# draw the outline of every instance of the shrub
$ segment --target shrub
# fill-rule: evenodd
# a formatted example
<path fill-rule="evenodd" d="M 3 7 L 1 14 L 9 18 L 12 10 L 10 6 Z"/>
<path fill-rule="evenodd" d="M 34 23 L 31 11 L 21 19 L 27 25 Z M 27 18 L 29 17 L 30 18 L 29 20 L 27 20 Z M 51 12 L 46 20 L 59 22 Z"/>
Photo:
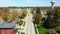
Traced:
<path fill-rule="evenodd" d="M 25 26 L 25 21 L 21 20 L 19 21 L 19 25 L 21 25 Z"/>

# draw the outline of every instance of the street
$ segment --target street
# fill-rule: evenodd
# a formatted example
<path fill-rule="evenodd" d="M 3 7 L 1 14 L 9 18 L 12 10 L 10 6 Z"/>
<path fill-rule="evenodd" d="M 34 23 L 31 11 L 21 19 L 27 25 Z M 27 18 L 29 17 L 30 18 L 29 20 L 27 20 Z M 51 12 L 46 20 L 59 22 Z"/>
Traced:
<path fill-rule="evenodd" d="M 28 10 L 28 14 L 26 18 L 25 17 L 26 22 L 25 29 L 25 34 L 35 34 L 34 27 L 32 19 L 32 15 L 29 9 Z"/>

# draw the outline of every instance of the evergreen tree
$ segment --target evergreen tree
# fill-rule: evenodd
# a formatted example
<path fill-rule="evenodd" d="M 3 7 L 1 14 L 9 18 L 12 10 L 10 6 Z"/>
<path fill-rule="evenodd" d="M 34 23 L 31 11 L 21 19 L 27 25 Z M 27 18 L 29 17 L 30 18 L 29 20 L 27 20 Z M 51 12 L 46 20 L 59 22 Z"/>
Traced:
<path fill-rule="evenodd" d="M 36 13 L 39 13 L 40 15 L 40 8 L 38 7 L 37 6 Z"/>

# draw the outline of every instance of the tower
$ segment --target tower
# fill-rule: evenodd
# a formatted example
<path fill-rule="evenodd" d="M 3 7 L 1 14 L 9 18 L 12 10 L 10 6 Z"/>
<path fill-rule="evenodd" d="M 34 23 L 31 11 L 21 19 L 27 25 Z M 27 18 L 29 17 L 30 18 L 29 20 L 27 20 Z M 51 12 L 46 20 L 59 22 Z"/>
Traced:
<path fill-rule="evenodd" d="M 51 0 L 50 4 L 51 2 L 52 11 L 54 9 L 54 5 L 55 1 L 53 0 Z"/>
<path fill-rule="evenodd" d="M 53 0 L 51 0 L 50 4 L 51 2 L 51 8 L 52 12 L 51 10 L 51 17 L 53 21 L 54 16 L 53 15 L 55 14 L 54 9 L 54 5 L 55 1 Z"/>

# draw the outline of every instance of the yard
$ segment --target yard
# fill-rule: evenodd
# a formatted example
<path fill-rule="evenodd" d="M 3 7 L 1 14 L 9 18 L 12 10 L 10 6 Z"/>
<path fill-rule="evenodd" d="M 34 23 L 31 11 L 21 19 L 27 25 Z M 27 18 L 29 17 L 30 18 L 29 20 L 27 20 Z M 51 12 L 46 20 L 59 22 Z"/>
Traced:
<path fill-rule="evenodd" d="M 42 26 L 43 24 L 43 22 L 41 20 L 39 24 L 34 24 L 35 32 L 37 34 L 47 34 L 48 33 L 50 29 L 48 29 Z M 53 29 L 58 33 L 60 34 L 60 28 L 51 28 Z"/>
<path fill-rule="evenodd" d="M 47 33 L 49 29 L 47 29 L 40 25 L 42 25 L 42 22 L 38 23 L 40 24 L 34 24 L 35 32 L 37 34 L 43 34 Z"/>

